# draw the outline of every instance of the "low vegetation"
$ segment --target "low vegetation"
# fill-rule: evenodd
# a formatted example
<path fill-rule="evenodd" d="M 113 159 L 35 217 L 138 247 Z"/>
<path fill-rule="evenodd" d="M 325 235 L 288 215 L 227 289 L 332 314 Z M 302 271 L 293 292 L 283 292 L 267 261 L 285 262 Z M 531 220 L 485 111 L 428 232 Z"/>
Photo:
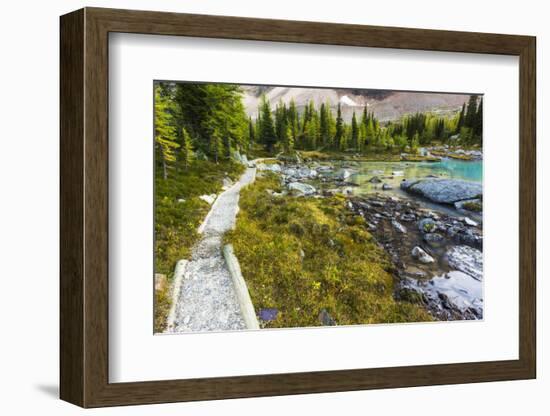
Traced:
<path fill-rule="evenodd" d="M 345 208 L 346 198 L 336 196 L 331 198 L 318 199 L 289 196 L 283 197 L 273 196 L 271 191 L 281 192 L 279 178 L 269 173 L 241 191 L 240 208 L 236 229 L 226 235 L 226 241 L 233 244 L 256 311 L 265 308 L 276 308 L 278 312 L 276 319 L 265 323 L 266 327 L 293 327 L 318 326 L 328 319 L 333 320 L 339 325 L 423 321 L 431 320 L 430 315 L 420 306 L 407 302 L 396 301 L 393 296 L 394 286 L 389 258 L 366 230 L 364 220 Z"/>

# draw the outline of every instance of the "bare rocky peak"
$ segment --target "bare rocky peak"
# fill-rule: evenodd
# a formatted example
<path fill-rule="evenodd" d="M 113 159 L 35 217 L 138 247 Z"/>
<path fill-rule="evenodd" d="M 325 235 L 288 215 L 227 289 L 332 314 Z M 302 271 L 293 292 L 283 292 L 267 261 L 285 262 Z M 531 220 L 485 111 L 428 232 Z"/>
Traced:
<path fill-rule="evenodd" d="M 257 114 L 257 110 L 262 94 L 265 94 L 273 108 L 281 101 L 288 105 L 293 98 L 300 112 L 309 101 L 313 101 L 316 107 L 328 102 L 334 111 L 340 102 L 343 116 L 346 121 L 350 121 L 354 110 L 358 116 L 366 105 L 380 121 L 395 120 L 406 114 L 429 111 L 444 114 L 450 114 L 460 110 L 463 103 L 467 101 L 469 96 L 464 94 L 407 92 L 383 90 L 359 89 L 308 88 L 292 87 L 251 86 L 243 86 L 244 94 L 244 103 L 247 113 L 254 118 Z"/>

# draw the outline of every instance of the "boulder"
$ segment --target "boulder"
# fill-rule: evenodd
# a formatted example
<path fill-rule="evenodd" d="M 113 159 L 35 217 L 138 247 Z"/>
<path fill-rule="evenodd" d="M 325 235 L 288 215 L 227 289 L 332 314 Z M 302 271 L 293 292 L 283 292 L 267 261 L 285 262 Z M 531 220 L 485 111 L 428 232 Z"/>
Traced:
<path fill-rule="evenodd" d="M 464 217 L 463 220 L 464 223 L 469 226 L 477 226 L 478 224 L 477 222 L 467 217 Z"/>
<path fill-rule="evenodd" d="M 276 163 L 274 164 L 270 164 L 260 163 L 258 164 L 257 165 L 257 169 L 260 171 L 270 171 L 274 172 L 279 173 L 283 170 L 282 169 L 280 165 Z"/>
<path fill-rule="evenodd" d="M 445 240 L 445 238 L 442 234 L 436 233 L 428 233 L 423 236 L 424 241 L 430 245 L 432 247 L 440 247 L 444 244 Z"/>
<path fill-rule="evenodd" d="M 458 245 L 460 246 L 455 246 L 448 250 L 446 254 L 448 260 L 449 266 L 471 276 L 475 279 L 481 281 L 483 277 L 483 255 L 481 251 L 466 245 Z"/>
<path fill-rule="evenodd" d="M 475 198 L 482 194 L 482 185 L 479 183 L 456 179 L 423 178 L 425 179 L 407 180 L 402 181 L 400 187 L 407 192 L 422 196 L 434 202 L 446 204 L 453 204 L 458 201 Z"/>
<path fill-rule="evenodd" d="M 382 190 L 392 190 L 393 188 L 392 186 L 386 183 L 385 182 L 382 186 Z"/>
<path fill-rule="evenodd" d="M 437 225 L 434 219 L 430 218 L 423 218 L 423 219 L 419 221 L 418 226 L 419 230 L 424 233 L 429 233 L 433 232 L 437 229 Z"/>
<path fill-rule="evenodd" d="M 416 259 L 422 263 L 427 264 L 432 263 L 436 260 L 432 257 L 421 248 L 422 247 L 416 246 L 411 250 L 411 255 Z"/>
<path fill-rule="evenodd" d="M 210 205 L 212 205 L 214 202 L 217 196 L 216 194 L 212 194 L 208 195 L 202 195 L 198 198 L 206 202 Z"/>
<path fill-rule="evenodd" d="M 407 231 L 405 227 L 397 221 L 396 220 L 392 220 L 392 225 L 398 232 L 402 233 L 406 233 Z"/>
<path fill-rule="evenodd" d="M 289 190 L 298 192 L 299 194 L 306 195 L 312 195 L 316 193 L 316 189 L 311 185 L 298 182 L 292 182 L 288 184 L 288 188 Z"/>
<path fill-rule="evenodd" d="M 347 179 L 356 173 L 354 170 L 348 169 L 342 169 L 337 172 L 336 177 L 337 178 L 341 180 L 345 180 Z"/>

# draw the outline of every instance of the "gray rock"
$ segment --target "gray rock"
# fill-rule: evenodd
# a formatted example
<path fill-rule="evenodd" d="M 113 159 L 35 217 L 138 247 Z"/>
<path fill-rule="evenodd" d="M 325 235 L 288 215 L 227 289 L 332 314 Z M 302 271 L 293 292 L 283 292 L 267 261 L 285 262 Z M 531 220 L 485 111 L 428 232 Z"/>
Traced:
<path fill-rule="evenodd" d="M 415 221 L 416 217 L 414 214 L 411 214 L 405 213 L 401 215 L 400 218 L 402 221 L 409 222 Z"/>
<path fill-rule="evenodd" d="M 475 279 L 481 281 L 483 277 L 483 255 L 481 251 L 466 245 L 453 246 L 451 249 L 447 251 L 447 257 L 449 265 L 453 268 L 469 275 Z"/>
<path fill-rule="evenodd" d="M 392 225 L 398 232 L 402 233 L 406 233 L 407 231 L 405 227 L 397 221 L 396 220 L 392 220 Z"/>
<path fill-rule="evenodd" d="M 407 192 L 420 195 L 434 202 L 449 204 L 453 204 L 458 201 L 475 198 L 482 194 L 482 185 L 479 183 L 455 179 L 446 179 L 424 178 L 426 179 L 408 180 L 401 181 L 400 187 Z"/>
<path fill-rule="evenodd" d="M 341 169 L 336 175 L 337 178 L 342 180 L 346 180 L 347 179 L 356 173 L 356 171 L 351 169 Z"/>
<path fill-rule="evenodd" d="M 464 217 L 463 221 L 466 225 L 471 226 L 477 226 L 478 224 L 477 222 L 467 217 Z"/>
<path fill-rule="evenodd" d="M 382 186 L 382 190 L 392 190 L 393 188 L 392 186 L 386 183 L 385 182 Z"/>
<path fill-rule="evenodd" d="M 320 312 L 318 317 L 320 322 L 323 326 L 335 326 L 336 324 L 335 320 L 333 319 L 326 309 L 323 308 Z"/>
<path fill-rule="evenodd" d="M 419 230 L 424 233 L 430 233 L 436 231 L 437 227 L 437 225 L 435 221 L 431 218 L 423 218 L 423 219 L 419 221 L 418 226 Z"/>
<path fill-rule="evenodd" d="M 292 182 L 288 184 L 288 189 L 294 191 L 295 191 L 303 195 L 312 195 L 316 193 L 316 188 L 311 185 L 298 182 Z"/>
<path fill-rule="evenodd" d="M 427 264 L 432 263 L 436 260 L 427 253 L 420 247 L 419 246 L 415 246 L 411 251 L 411 255 L 416 259 L 422 263 Z"/>
<path fill-rule="evenodd" d="M 216 194 L 213 194 L 209 195 L 202 195 L 198 198 L 206 202 L 210 205 L 212 205 L 214 202 L 217 196 Z"/>
<path fill-rule="evenodd" d="M 424 241 L 427 243 L 432 247 L 441 247 L 445 241 L 445 240 L 444 236 L 438 233 L 428 233 L 423 236 Z"/>
<path fill-rule="evenodd" d="M 282 169 L 280 165 L 276 163 L 274 164 L 270 164 L 261 163 L 257 164 L 257 170 L 262 171 L 270 171 L 278 173 L 282 172 Z"/>

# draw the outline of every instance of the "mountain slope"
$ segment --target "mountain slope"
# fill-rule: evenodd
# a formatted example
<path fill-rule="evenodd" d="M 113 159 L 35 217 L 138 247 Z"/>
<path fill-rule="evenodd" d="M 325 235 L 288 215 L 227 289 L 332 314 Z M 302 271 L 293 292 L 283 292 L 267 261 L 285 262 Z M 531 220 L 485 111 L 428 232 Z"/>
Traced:
<path fill-rule="evenodd" d="M 311 99 L 317 108 L 324 102 L 329 102 L 334 112 L 339 102 L 341 105 L 343 117 L 347 122 L 351 120 L 353 112 L 361 113 L 366 105 L 380 121 L 386 121 L 398 119 L 405 114 L 430 111 L 444 114 L 453 113 L 460 110 L 461 105 L 468 100 L 468 95 L 464 94 L 430 93 L 375 90 L 285 87 L 259 86 L 243 86 L 244 94 L 243 100 L 247 113 L 255 119 L 262 94 L 265 94 L 273 109 L 281 101 L 287 104 L 293 99 L 300 111 Z"/>

